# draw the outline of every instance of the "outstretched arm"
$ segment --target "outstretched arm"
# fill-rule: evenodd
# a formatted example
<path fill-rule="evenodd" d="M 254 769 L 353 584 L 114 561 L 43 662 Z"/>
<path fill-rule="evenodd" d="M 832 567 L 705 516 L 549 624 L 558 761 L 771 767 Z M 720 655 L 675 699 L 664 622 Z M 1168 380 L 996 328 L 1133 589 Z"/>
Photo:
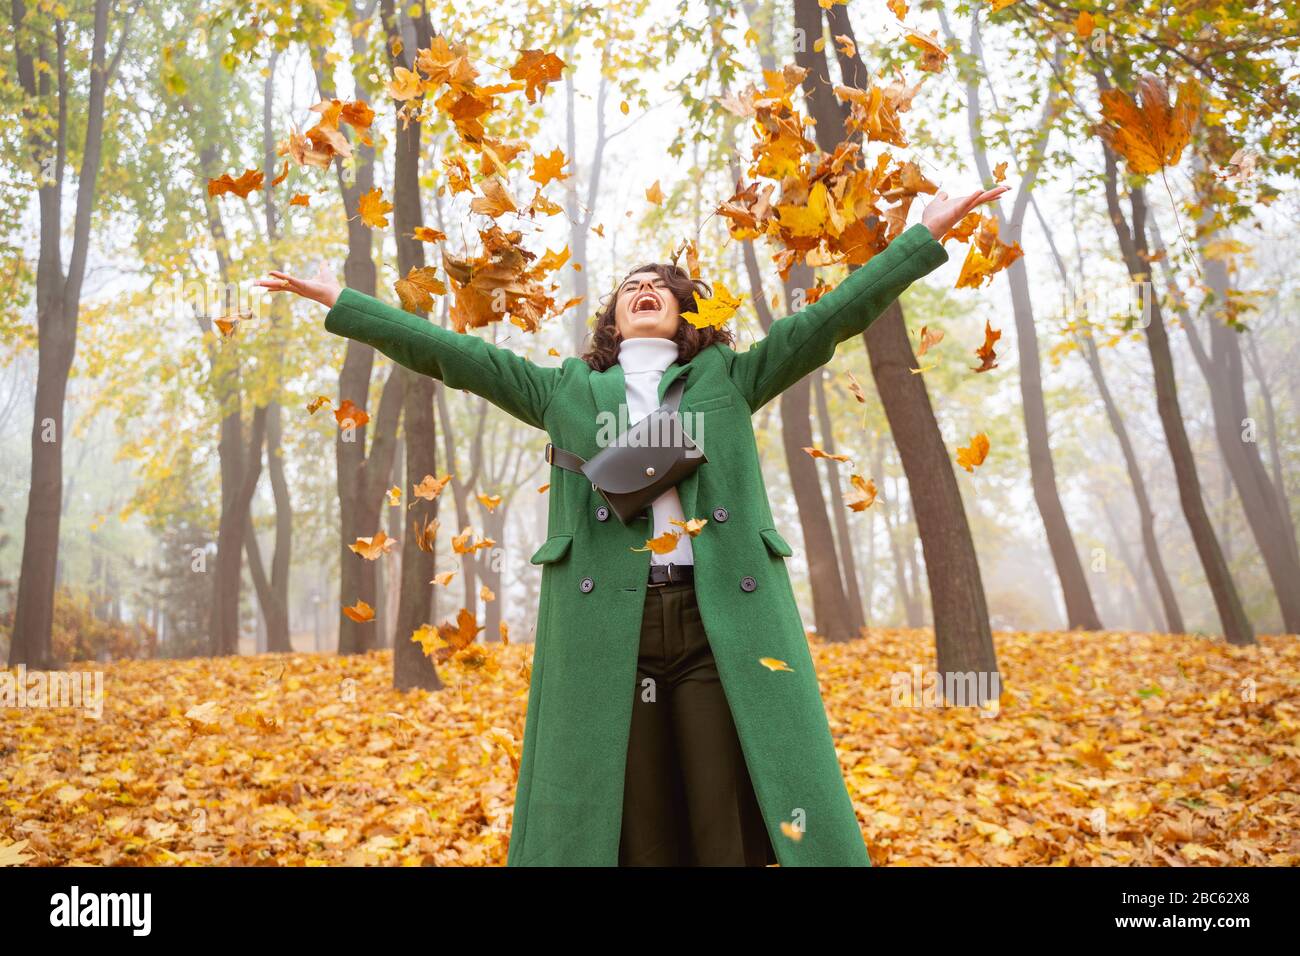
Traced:
<path fill-rule="evenodd" d="M 299 279 L 280 272 L 270 272 L 271 279 L 258 280 L 257 284 L 278 291 L 291 291 L 330 307 L 324 323 L 327 331 L 371 345 L 398 363 L 421 374 L 437 378 L 450 387 L 470 391 L 481 396 L 527 424 L 544 429 L 543 416 L 553 394 L 562 369 L 540 366 L 506 348 L 497 346 L 471 334 L 449 331 L 418 316 L 351 289 L 340 288 L 335 278 L 323 266 L 314 279 Z"/>
<path fill-rule="evenodd" d="M 839 344 L 862 332 L 912 283 L 948 260 L 948 254 L 938 239 L 977 205 L 997 199 L 1005 190 L 1005 186 L 953 200 L 941 191 L 926 208 L 922 221 L 905 231 L 863 266 L 853 272 L 834 289 L 800 311 L 773 322 L 764 338 L 748 350 L 738 354 L 730 369 L 733 381 L 754 411 L 830 360 Z"/>

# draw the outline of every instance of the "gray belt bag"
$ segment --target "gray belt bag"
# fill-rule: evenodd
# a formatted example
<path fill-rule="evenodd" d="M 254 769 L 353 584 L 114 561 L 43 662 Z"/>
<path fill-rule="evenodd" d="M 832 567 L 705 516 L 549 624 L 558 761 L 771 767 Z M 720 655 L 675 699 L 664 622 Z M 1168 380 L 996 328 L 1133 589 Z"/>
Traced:
<path fill-rule="evenodd" d="M 691 474 L 707 459 L 700 448 L 683 429 L 677 411 L 689 370 L 678 376 L 666 391 L 663 404 L 627 429 L 614 443 L 587 460 L 547 442 L 545 452 L 546 462 L 586 476 L 623 523 L 627 524 L 639 516 L 656 498 Z"/>

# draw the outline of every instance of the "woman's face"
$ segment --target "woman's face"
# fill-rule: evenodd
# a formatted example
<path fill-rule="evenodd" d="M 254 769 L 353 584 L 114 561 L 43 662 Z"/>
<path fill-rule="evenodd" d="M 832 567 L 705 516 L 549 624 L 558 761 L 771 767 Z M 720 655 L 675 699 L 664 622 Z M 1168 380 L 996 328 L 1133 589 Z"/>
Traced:
<path fill-rule="evenodd" d="M 615 319 L 617 328 L 623 339 L 638 337 L 655 337 L 672 339 L 675 335 L 680 321 L 679 305 L 675 296 L 670 290 L 665 279 L 653 271 L 633 273 L 623 281 L 616 293 Z"/>

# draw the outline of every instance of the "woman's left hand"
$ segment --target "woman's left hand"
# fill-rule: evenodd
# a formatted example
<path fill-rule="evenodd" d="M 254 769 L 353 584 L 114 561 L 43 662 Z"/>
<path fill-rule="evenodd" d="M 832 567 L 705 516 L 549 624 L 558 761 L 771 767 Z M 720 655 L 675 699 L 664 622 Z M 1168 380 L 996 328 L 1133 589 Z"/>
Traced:
<path fill-rule="evenodd" d="M 944 235 L 974 209 L 981 205 L 994 201 L 1008 191 L 1009 187 L 999 186 L 987 191 L 978 190 L 967 196 L 956 198 L 949 198 L 946 192 L 940 191 L 922 212 L 922 220 L 936 240 L 941 240 Z"/>

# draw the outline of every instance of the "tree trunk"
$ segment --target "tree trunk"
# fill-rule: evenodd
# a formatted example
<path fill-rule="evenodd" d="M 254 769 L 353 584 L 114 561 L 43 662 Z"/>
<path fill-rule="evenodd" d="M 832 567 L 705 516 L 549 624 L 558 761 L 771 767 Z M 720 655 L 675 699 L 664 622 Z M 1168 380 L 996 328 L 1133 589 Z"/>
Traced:
<path fill-rule="evenodd" d="M 1160 598 L 1165 630 L 1170 633 L 1183 633 L 1185 628 L 1174 589 L 1163 562 L 1155 530 L 1155 519 L 1143 475 L 1126 425 L 1109 387 L 1095 342 L 1090 335 L 1080 335 L 1076 332 L 1075 337 L 1103 403 L 1108 422 L 1119 444 L 1134 497 L 1146 565 L 1153 584 Z M 1071 289 L 1069 272 L 1055 244 L 1051 231 L 1036 202 L 1030 197 L 1065 289 Z M 1086 274 L 1080 261 L 1079 274 L 1081 278 Z"/>
<path fill-rule="evenodd" d="M 1023 255 L 1010 265 L 1008 275 L 1019 356 L 1019 379 L 1030 469 L 1031 486 L 1060 583 L 1070 629 L 1096 630 L 1102 628 L 1057 487 L 1041 378 L 1041 363 L 1026 261 Z M 1036 136 L 1024 163 L 1010 217 L 1003 213 L 1000 202 L 993 206 L 1001 238 L 1009 244 L 1021 241 L 1024 216 L 1041 168 L 1056 109 L 1056 95 L 1048 88 Z M 965 78 L 968 133 L 977 170 L 986 184 L 994 181 L 982 131 L 983 118 L 980 97 L 980 74 L 966 69 Z M 971 54 L 977 63 L 983 60 L 978 15 L 971 20 Z M 956 41 L 941 9 L 940 21 L 950 40 Z"/>
<path fill-rule="evenodd" d="M 398 611 L 394 629 L 393 688 L 437 690 L 443 686 L 430 658 L 411 639 L 412 634 L 431 619 L 432 604 L 433 551 L 420 548 L 414 528 L 422 528 L 437 515 L 434 503 L 410 494 L 427 474 L 436 474 L 436 426 L 434 418 L 434 379 L 403 368 L 404 388 L 405 483 L 403 498 L 409 500 L 402 537 L 401 584 Z M 394 164 L 394 226 L 400 275 L 425 265 L 423 244 L 412 236 L 423 223 L 420 188 L 421 123 L 395 117 Z M 432 41 L 432 29 L 425 11 L 412 20 L 417 40 L 416 49 L 393 54 L 400 34 L 392 0 L 381 0 L 382 15 L 389 38 L 388 48 L 391 65 L 413 68 L 413 55 Z"/>
<path fill-rule="evenodd" d="M 1279 498 L 1262 460 L 1257 442 L 1247 439 L 1244 433 L 1250 416 L 1245 394 L 1242 350 L 1239 341 L 1243 334 L 1228 326 L 1226 309 L 1229 292 L 1229 279 L 1224 261 L 1204 255 L 1209 238 L 1203 233 L 1198 237 L 1203 271 L 1211 293 L 1209 324 L 1211 360 L 1206 370 L 1217 441 L 1274 590 L 1286 632 L 1300 635 L 1300 560 L 1287 515 L 1277 506 Z"/>
<path fill-rule="evenodd" d="M 859 635 L 843 587 L 830 521 L 815 462 L 802 448 L 813 445 L 811 425 L 811 382 L 814 372 L 780 394 L 782 441 L 788 467 L 791 487 L 799 513 L 806 557 L 808 562 L 815 624 L 819 637 L 833 641 L 848 640 Z"/>
<path fill-rule="evenodd" d="M 843 575 L 843 586 L 848 604 L 851 632 L 858 637 L 866 624 L 866 616 L 858 576 L 853 537 L 848 519 L 849 511 L 844 502 L 837 461 L 830 458 L 823 460 L 826 467 L 828 494 L 839 549 L 839 560 Z M 825 387 L 826 375 L 823 369 L 815 378 L 816 400 L 823 451 L 832 455 L 836 453 L 833 422 L 830 415 Z"/>
<path fill-rule="evenodd" d="M 222 457 L 223 474 L 229 474 L 229 480 L 223 477 L 223 505 L 218 529 L 217 550 L 214 566 L 213 601 L 210 620 L 210 653 L 214 656 L 238 654 L 241 570 L 245 536 L 251 521 L 251 503 L 261 471 L 261 454 L 265 437 L 267 406 L 255 407 L 247 453 L 242 452 L 242 428 L 234 421 L 238 413 L 227 417 L 222 426 L 223 443 L 231 443 Z M 235 454 L 234 447 L 240 448 L 240 453 Z"/>
<path fill-rule="evenodd" d="M 340 521 L 340 594 L 336 609 L 339 653 L 361 653 L 371 648 L 376 628 L 373 623 L 358 624 L 341 613 L 341 608 L 362 600 L 374 608 L 378 602 L 375 563 L 360 559 L 349 547 L 359 537 L 372 536 L 378 528 L 384 493 L 389 485 L 406 380 L 402 369 L 393 366 L 382 389 L 377 413 L 372 418 L 374 435 L 367 455 L 368 426 L 339 427 L 335 442 Z M 342 160 L 336 160 L 335 167 L 346 218 L 348 249 L 344 265 L 344 285 L 371 296 L 377 291 L 377 274 L 372 255 L 372 231 L 358 217 L 359 198 L 374 186 L 374 148 L 354 142 L 355 177 L 349 182 Z M 359 411 L 368 411 L 370 381 L 376 354 L 373 347 L 348 339 L 339 381 L 339 404 L 350 401 Z M 358 63 L 354 70 L 359 88 L 367 87 L 369 53 L 365 30 L 357 30 L 359 14 L 353 9 L 352 51 Z M 324 67 L 324 51 L 317 49 L 312 57 L 320 93 L 326 100 L 336 97 Z"/>
<path fill-rule="evenodd" d="M 1149 318 L 1145 331 L 1155 381 L 1157 409 L 1168 444 L 1178 486 L 1180 502 L 1217 608 L 1226 640 L 1235 645 L 1256 644 L 1251 624 L 1247 618 L 1205 507 L 1194 457 L 1184 424 L 1177 394 L 1175 369 L 1158 297 L 1148 294 Z M 1103 143 L 1106 165 L 1106 199 L 1125 263 L 1132 280 L 1149 282 L 1150 270 L 1145 228 L 1146 208 L 1143 190 L 1139 185 L 1130 189 L 1131 227 L 1123 215 L 1118 192 L 1118 169 L 1116 155 Z"/>
<path fill-rule="evenodd" d="M 72 251 L 65 274 L 62 253 L 62 209 L 66 148 L 76 138 L 68 127 L 66 76 L 60 69 L 55 90 L 51 70 L 37 68 L 53 62 L 44 37 L 32 36 L 24 0 L 11 0 L 16 79 L 24 99 L 23 112 L 34 124 L 29 141 L 32 157 L 42 169 L 54 169 L 38 188 L 39 248 L 36 276 L 36 313 L 38 329 L 38 368 L 31 440 L 31 476 L 9 662 L 47 670 L 56 665 L 51 644 L 63 493 L 62 448 L 67 383 L 75 353 L 77 326 L 101 156 L 107 85 L 122 52 L 120 48 L 111 65 L 106 60 L 109 0 L 95 0 L 82 159 L 77 179 L 75 216 L 72 226 Z M 53 133 L 48 132 L 48 118 L 58 117 Z"/>
<path fill-rule="evenodd" d="M 282 454 L 282 411 L 278 400 L 267 404 L 266 461 L 276 512 L 274 548 L 270 580 L 265 587 L 256 584 L 267 636 L 267 650 L 271 652 L 292 652 L 289 630 L 289 582 L 291 561 L 293 514 Z M 273 118 L 274 89 L 278 52 L 272 52 L 267 66 L 263 92 L 263 161 L 265 177 L 264 195 L 266 235 L 273 257 L 279 235 L 278 212 L 272 184 L 277 157 Z M 275 337 L 276 389 L 281 386 L 280 363 L 283 350 L 282 327 L 287 301 L 278 297 L 271 302 L 271 327 Z M 260 550 L 256 538 L 250 533 L 247 550 L 251 571 L 254 567 L 254 553 Z M 284 268 L 274 257 L 270 260 L 276 268 Z M 261 566 L 260 551 L 255 563 Z"/>
<path fill-rule="evenodd" d="M 907 334 L 901 305 L 896 301 L 873 323 L 864 336 L 873 374 L 909 484 L 925 559 L 937 645 L 938 670 L 942 673 L 989 674 L 988 687 L 998 687 L 997 665 L 978 560 L 948 450 L 944 444 L 922 376 L 912 373 L 917 366 Z M 816 56 L 821 68 L 812 70 L 805 80 L 805 95 L 823 106 L 811 111 L 820 121 L 816 129 L 819 144 L 824 151 L 835 146 L 844 129 L 845 112 L 834 103 L 824 57 Z M 836 45 L 844 83 L 866 89 L 871 75 L 858 55 L 848 56 Z M 817 0 L 795 0 L 796 23 L 812 26 L 809 42 L 822 35 Z M 825 12 L 833 35 L 853 36 L 846 10 L 838 4 Z"/>

